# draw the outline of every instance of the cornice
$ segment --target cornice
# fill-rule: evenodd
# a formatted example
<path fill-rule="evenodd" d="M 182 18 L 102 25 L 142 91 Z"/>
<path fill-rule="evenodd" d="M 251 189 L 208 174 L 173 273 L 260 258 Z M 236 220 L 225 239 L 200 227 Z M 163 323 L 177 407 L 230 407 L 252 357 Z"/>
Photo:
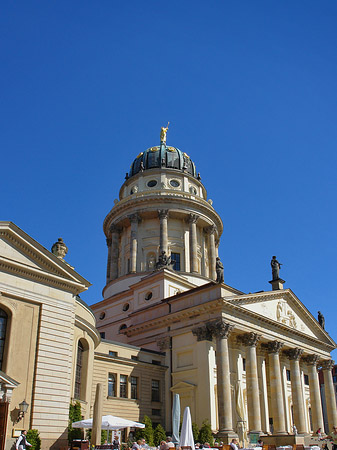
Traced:
<path fill-rule="evenodd" d="M 109 233 L 109 228 L 114 217 L 118 215 L 120 219 L 134 211 L 135 207 L 137 207 L 137 212 L 140 213 L 139 207 L 144 206 L 144 212 L 146 209 L 147 212 L 151 210 L 156 211 L 160 209 L 157 205 L 165 203 L 165 208 L 170 209 L 168 205 L 178 201 L 183 203 L 189 209 L 203 214 L 207 220 L 210 216 L 217 227 L 219 238 L 221 235 L 223 230 L 223 226 L 221 218 L 207 201 L 201 198 L 194 200 L 192 194 L 185 193 L 177 191 L 164 191 L 153 191 L 146 193 L 142 192 L 125 198 L 119 201 L 109 212 L 103 222 L 103 229 L 107 238 Z M 186 211 L 187 215 L 192 211 Z M 151 204 L 151 208 L 149 208 L 149 204 Z M 182 213 L 185 210 L 181 209 Z"/>
<path fill-rule="evenodd" d="M 74 294 L 78 294 L 82 292 L 87 289 L 87 286 L 74 281 L 64 279 L 54 273 L 47 273 L 41 269 L 26 265 L 17 261 L 10 260 L 4 257 L 0 256 L 0 269 L 1 271 L 10 273 L 17 276 L 22 276 L 31 280 L 34 281 L 40 282 L 41 284 L 50 285 L 56 288 L 70 292 Z"/>
<path fill-rule="evenodd" d="M 89 334 L 93 340 L 95 345 L 95 348 L 99 345 L 100 341 L 100 335 L 96 328 L 87 321 L 79 316 L 75 314 L 75 326 L 76 326 Z"/>

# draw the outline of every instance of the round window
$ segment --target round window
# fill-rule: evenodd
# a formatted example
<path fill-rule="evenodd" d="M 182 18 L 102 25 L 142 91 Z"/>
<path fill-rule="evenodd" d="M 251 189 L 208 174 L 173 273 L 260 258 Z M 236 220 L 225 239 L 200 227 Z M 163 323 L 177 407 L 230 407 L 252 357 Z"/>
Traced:
<path fill-rule="evenodd" d="M 128 311 L 129 307 L 130 307 L 129 303 L 127 303 L 123 305 L 123 311 Z"/>
<path fill-rule="evenodd" d="M 194 186 L 190 186 L 189 190 L 191 194 L 196 195 L 197 193 L 197 191 L 195 187 Z"/>
<path fill-rule="evenodd" d="M 157 181 L 155 180 L 150 180 L 147 184 L 148 187 L 153 187 L 157 185 Z"/>
<path fill-rule="evenodd" d="M 180 182 L 177 180 L 170 180 L 170 184 L 172 187 L 176 187 L 180 186 Z"/>
<path fill-rule="evenodd" d="M 104 319 L 106 315 L 105 312 L 103 312 L 99 315 L 99 319 L 102 320 Z"/>
<path fill-rule="evenodd" d="M 151 299 L 153 295 L 152 292 L 148 292 L 147 294 L 146 292 L 145 299 L 146 301 L 147 299 L 147 301 Z"/>

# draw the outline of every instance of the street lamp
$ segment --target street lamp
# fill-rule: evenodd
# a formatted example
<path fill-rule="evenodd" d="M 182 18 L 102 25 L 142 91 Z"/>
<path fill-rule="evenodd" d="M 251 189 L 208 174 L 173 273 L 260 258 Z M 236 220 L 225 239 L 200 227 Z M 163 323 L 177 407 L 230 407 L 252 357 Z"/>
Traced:
<path fill-rule="evenodd" d="M 18 422 L 22 419 L 24 418 L 25 413 L 26 413 L 29 406 L 29 405 L 24 399 L 19 405 L 19 413 L 17 421 Z"/>

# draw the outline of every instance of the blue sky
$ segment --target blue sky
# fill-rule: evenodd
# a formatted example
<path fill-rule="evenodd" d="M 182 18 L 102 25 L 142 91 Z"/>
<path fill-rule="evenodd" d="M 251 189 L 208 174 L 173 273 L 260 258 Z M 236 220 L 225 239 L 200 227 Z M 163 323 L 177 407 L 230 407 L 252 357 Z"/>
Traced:
<path fill-rule="evenodd" d="M 1 80 L 0 140 L 1 150 L 1 219 L 13 221 L 48 249 L 61 235 L 70 249 L 66 259 L 94 285 L 81 297 L 90 304 L 100 300 L 105 281 L 107 251 L 102 228 L 103 219 L 110 209 L 133 159 L 146 148 L 158 144 L 160 127 L 170 121 L 168 143 L 188 153 L 194 161 L 216 209 L 225 223 L 219 252 L 225 268 L 225 282 L 245 292 L 269 290 L 271 256 L 276 255 L 283 264 L 281 274 L 287 284 L 316 317 L 319 308 L 326 317 L 326 330 L 337 341 L 335 322 L 337 251 L 336 173 L 337 37 L 337 3 L 333 1 L 193 1 L 83 1 L 8 1 L 2 3 L 0 16 Z"/>

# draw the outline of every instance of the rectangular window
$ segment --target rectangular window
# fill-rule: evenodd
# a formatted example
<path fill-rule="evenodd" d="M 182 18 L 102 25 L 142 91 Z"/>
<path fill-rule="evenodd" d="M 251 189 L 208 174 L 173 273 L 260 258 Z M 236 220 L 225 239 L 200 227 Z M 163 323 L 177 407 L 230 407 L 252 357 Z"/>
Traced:
<path fill-rule="evenodd" d="M 138 397 L 138 378 L 136 377 L 131 376 L 131 399 L 137 399 Z"/>
<path fill-rule="evenodd" d="M 108 396 L 111 397 L 115 397 L 116 395 L 116 375 L 111 373 L 109 373 L 108 378 Z"/>
<path fill-rule="evenodd" d="M 171 259 L 172 263 L 174 261 L 173 269 L 177 271 L 179 271 L 181 270 L 180 261 L 180 253 L 173 253 L 172 251 L 171 255 Z"/>
<path fill-rule="evenodd" d="M 127 376 L 125 375 L 120 375 L 120 397 L 123 398 L 127 398 Z"/>
<path fill-rule="evenodd" d="M 105 339 L 105 332 L 100 332 L 100 335 L 102 339 Z"/>
<path fill-rule="evenodd" d="M 243 365 L 243 370 L 245 373 L 246 369 L 246 359 L 244 358 L 242 359 Z"/>
<path fill-rule="evenodd" d="M 154 402 L 159 402 L 160 400 L 160 385 L 159 380 L 152 380 L 152 391 L 151 400 Z"/>
<path fill-rule="evenodd" d="M 118 353 L 115 351 L 109 351 L 109 356 L 116 357 L 118 356 Z"/>
<path fill-rule="evenodd" d="M 157 365 L 161 365 L 161 361 L 156 360 L 152 360 L 152 364 Z"/>
<path fill-rule="evenodd" d="M 291 377 L 290 370 L 287 369 L 286 371 L 286 375 L 287 381 L 291 381 Z"/>
<path fill-rule="evenodd" d="M 161 410 L 159 409 L 152 409 L 152 415 L 156 416 L 160 416 L 161 414 Z"/>
<path fill-rule="evenodd" d="M 337 381 L 337 375 L 333 375 L 333 383 L 336 383 Z"/>
<path fill-rule="evenodd" d="M 131 355 L 131 359 L 137 361 L 139 360 L 138 356 L 134 355 Z"/>
<path fill-rule="evenodd" d="M 304 383 L 305 385 L 309 385 L 309 376 L 306 374 L 304 374 Z"/>

